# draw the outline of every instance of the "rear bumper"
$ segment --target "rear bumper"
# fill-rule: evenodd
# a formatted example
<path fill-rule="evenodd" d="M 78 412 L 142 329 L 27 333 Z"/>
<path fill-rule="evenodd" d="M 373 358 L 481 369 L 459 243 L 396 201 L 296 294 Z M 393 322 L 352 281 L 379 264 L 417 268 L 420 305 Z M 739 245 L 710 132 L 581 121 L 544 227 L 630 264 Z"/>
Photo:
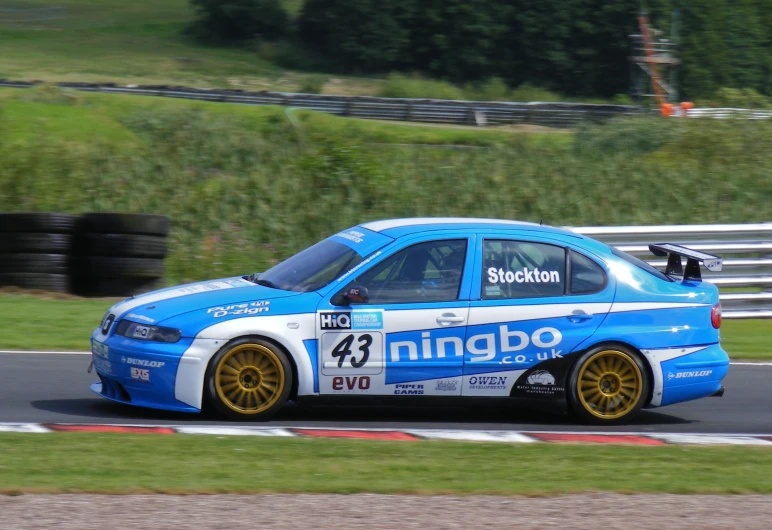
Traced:
<path fill-rule="evenodd" d="M 663 386 L 661 405 L 666 405 L 711 396 L 723 391 L 722 381 L 725 377 L 729 368 L 729 357 L 719 344 L 713 344 L 687 355 L 671 359 L 661 363 Z"/>

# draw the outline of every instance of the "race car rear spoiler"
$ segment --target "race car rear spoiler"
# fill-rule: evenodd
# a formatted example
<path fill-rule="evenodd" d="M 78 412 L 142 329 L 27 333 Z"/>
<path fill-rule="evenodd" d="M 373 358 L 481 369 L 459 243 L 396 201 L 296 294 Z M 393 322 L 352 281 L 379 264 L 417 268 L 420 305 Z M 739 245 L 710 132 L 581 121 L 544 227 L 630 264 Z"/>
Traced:
<path fill-rule="evenodd" d="M 649 250 L 656 256 L 668 256 L 668 260 L 665 273 L 668 275 L 683 276 L 683 280 L 701 280 L 701 274 L 699 264 L 701 261 L 709 271 L 721 272 L 723 260 L 719 257 L 670 243 L 660 243 L 649 245 Z M 688 258 L 685 270 L 682 266 L 682 257 Z"/>

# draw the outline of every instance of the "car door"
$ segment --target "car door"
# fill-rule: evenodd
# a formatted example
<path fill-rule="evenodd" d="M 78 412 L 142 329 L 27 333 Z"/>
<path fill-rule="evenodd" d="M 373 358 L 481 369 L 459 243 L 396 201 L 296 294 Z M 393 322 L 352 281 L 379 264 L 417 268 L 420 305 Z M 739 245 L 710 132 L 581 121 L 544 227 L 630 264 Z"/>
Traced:
<path fill-rule="evenodd" d="M 565 381 L 571 361 L 568 355 L 592 335 L 608 313 L 614 296 L 614 286 L 602 262 L 558 240 L 519 238 L 492 234 L 479 238 L 477 246 L 480 266 L 475 274 L 467 333 L 462 395 L 514 396 L 529 398 L 555 398 L 565 393 Z"/>
<path fill-rule="evenodd" d="M 319 347 L 319 389 L 321 394 L 424 395 L 460 395 L 464 355 L 463 343 L 469 308 L 469 296 L 473 266 L 475 236 L 467 234 L 449 234 L 443 237 L 416 238 L 398 245 L 360 272 L 342 288 L 330 292 L 319 306 L 317 317 L 317 335 Z M 353 288 L 366 295 L 364 300 L 347 301 L 348 306 L 341 306 L 340 296 Z"/>

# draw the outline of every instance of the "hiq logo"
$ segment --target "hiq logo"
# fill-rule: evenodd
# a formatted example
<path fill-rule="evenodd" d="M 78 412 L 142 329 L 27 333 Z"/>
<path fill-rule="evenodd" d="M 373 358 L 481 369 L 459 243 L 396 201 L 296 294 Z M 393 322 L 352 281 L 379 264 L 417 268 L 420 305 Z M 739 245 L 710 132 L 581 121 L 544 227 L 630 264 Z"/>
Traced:
<path fill-rule="evenodd" d="M 320 314 L 320 329 L 351 329 L 351 319 L 350 312 L 324 312 Z"/>
<path fill-rule="evenodd" d="M 356 311 L 352 312 L 320 312 L 320 329 L 364 330 L 383 329 L 383 313 L 380 311 Z"/>

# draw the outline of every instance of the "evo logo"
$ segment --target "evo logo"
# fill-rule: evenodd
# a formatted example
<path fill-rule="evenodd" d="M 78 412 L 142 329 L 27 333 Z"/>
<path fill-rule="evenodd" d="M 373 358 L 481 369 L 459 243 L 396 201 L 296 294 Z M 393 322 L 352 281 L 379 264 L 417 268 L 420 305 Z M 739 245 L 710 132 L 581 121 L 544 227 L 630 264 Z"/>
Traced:
<path fill-rule="evenodd" d="M 668 380 L 689 378 L 696 377 L 706 377 L 711 375 L 713 371 L 711 370 L 704 370 L 700 371 L 688 371 L 675 373 L 671 372 L 668 372 Z"/>

